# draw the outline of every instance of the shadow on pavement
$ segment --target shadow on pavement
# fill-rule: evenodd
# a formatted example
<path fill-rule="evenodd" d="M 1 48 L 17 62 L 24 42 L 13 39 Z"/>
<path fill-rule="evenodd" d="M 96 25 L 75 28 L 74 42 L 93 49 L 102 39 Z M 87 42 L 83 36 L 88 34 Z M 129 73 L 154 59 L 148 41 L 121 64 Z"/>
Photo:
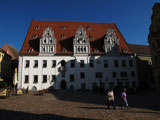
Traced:
<path fill-rule="evenodd" d="M 28 113 L 17 111 L 13 111 L 0 109 L 0 120 L 94 120 L 94 119 L 78 118 L 73 118 L 59 115 L 51 114 L 38 114 Z"/>
<path fill-rule="evenodd" d="M 63 91 L 59 91 L 55 93 L 53 92 L 52 94 L 58 99 L 64 101 L 78 102 L 83 103 L 91 104 L 102 105 L 106 105 L 107 108 L 107 104 L 106 95 L 104 94 L 89 92 L 73 92 Z M 154 93 L 152 94 L 132 95 L 128 95 L 128 103 L 130 108 L 142 108 L 154 110 L 160 110 L 160 96 L 158 94 Z M 118 96 L 115 97 L 115 102 L 116 106 L 121 106 L 121 98 Z"/>

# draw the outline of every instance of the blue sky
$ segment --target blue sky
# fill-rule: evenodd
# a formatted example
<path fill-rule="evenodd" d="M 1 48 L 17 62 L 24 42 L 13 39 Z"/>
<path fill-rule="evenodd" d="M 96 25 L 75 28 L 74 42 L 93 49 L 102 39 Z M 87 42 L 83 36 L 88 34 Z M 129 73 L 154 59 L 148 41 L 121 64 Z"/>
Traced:
<path fill-rule="evenodd" d="M 32 19 L 34 20 L 65 21 L 78 21 L 87 22 L 108 23 L 114 23 L 117 25 L 123 36 L 128 43 L 148 45 L 148 39 L 149 27 L 151 23 L 152 8 L 155 2 L 160 2 L 159 0 L 0 0 L 0 47 L 2 47 L 6 42 L 14 47 L 19 51 L 22 46 Z"/>

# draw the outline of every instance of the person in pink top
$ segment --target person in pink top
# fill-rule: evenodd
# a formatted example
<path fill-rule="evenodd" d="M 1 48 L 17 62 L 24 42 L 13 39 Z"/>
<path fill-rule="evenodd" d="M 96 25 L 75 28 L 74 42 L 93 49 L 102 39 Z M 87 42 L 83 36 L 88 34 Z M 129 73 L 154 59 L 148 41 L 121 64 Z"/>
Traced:
<path fill-rule="evenodd" d="M 126 106 L 128 110 L 129 106 L 128 105 L 127 98 L 126 89 L 124 88 L 122 93 L 121 94 L 122 101 L 121 108 L 122 110 L 124 106 Z"/>

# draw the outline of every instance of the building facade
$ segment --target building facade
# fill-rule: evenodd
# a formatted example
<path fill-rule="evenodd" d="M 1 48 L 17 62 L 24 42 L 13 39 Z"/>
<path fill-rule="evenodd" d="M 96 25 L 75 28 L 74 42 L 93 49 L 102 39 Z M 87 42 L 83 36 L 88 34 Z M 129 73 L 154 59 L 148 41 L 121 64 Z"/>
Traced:
<path fill-rule="evenodd" d="M 150 31 L 148 36 L 148 40 L 150 47 L 151 52 L 151 56 L 153 64 L 153 69 L 154 79 L 156 90 L 160 91 L 160 3 L 155 3 L 152 9 L 153 11 L 151 19 Z"/>
<path fill-rule="evenodd" d="M 14 75 L 17 75 L 18 63 L 18 58 L 19 54 L 17 50 L 17 49 L 10 45 L 6 43 L 5 43 L 2 48 L 2 50 L 4 50 L 7 54 L 11 56 L 11 66 L 10 70 L 11 68 L 10 73 L 11 74 L 10 85 L 14 86 L 13 85 L 13 84 L 16 85 L 17 85 L 17 82 L 14 82 L 18 80 L 14 79 L 18 77 Z"/>
<path fill-rule="evenodd" d="M 46 89 L 50 87 L 54 87 L 56 89 L 72 89 L 70 90 L 87 89 L 92 90 L 97 87 L 104 88 L 104 89 L 113 88 L 117 86 L 125 87 L 138 86 L 137 77 L 135 56 L 132 53 L 123 37 L 118 29 L 115 24 L 109 23 L 99 23 L 77 22 L 50 21 L 32 21 L 25 40 L 21 50 L 19 58 L 18 79 L 18 88 L 29 88 L 29 90 L 39 90 Z"/>
<path fill-rule="evenodd" d="M 4 81 L 8 83 L 9 84 L 10 84 L 11 76 L 11 56 L 6 53 L 5 51 L 0 48 L 0 81 Z"/>
<path fill-rule="evenodd" d="M 153 76 L 152 63 L 150 50 L 149 45 L 140 45 L 132 44 L 128 44 L 129 47 L 134 54 L 136 58 L 136 63 L 137 73 L 139 85 L 140 89 L 147 90 L 153 89 L 154 87 L 154 81 Z"/>

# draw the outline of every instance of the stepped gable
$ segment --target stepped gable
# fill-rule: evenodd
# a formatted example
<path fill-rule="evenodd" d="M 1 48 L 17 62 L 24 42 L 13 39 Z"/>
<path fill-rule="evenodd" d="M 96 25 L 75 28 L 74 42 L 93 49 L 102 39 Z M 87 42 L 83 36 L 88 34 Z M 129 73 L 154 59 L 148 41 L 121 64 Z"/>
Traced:
<path fill-rule="evenodd" d="M 105 54 L 105 52 L 103 48 L 104 42 L 104 38 L 106 34 L 108 29 L 111 27 L 115 30 L 116 35 L 119 39 L 119 42 L 120 52 L 123 53 L 123 50 L 127 51 L 128 54 L 132 53 L 127 44 L 127 43 L 118 29 L 114 23 L 97 23 L 81 22 L 61 21 L 32 21 L 28 31 L 22 47 L 20 51 L 20 55 L 38 55 L 39 53 L 39 40 L 42 36 L 43 32 L 47 26 L 51 27 L 54 32 L 54 33 L 56 40 L 56 54 L 72 55 L 73 53 L 73 39 L 76 33 L 77 29 L 81 26 L 83 27 L 86 32 L 88 39 L 89 37 L 90 45 L 90 54 L 94 54 L 94 50 L 95 48 L 99 50 L 98 51 L 96 54 L 103 55 L 101 54 Z M 65 49 L 65 52 L 62 52 L 62 49 Z M 63 35 L 63 39 L 62 37 Z"/>

